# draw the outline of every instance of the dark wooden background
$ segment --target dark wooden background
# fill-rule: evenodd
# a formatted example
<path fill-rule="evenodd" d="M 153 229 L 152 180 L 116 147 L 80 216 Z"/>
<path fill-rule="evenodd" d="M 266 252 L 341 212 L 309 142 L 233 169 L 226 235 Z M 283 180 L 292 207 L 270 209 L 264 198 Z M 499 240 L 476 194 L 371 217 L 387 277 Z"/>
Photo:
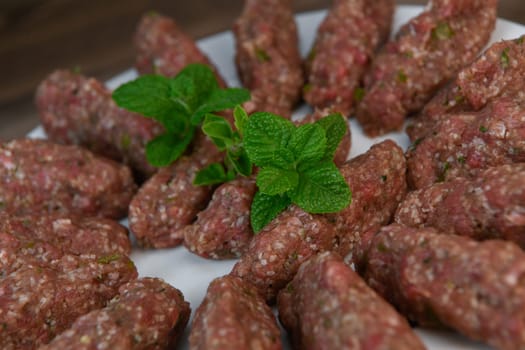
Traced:
<path fill-rule="evenodd" d="M 138 20 L 143 13 L 153 9 L 175 18 L 182 28 L 196 38 L 229 28 L 241 10 L 242 0 L 92 0 L 88 1 L 72 0 L 0 0 L 0 139 L 7 139 L 22 136 L 39 123 L 33 103 L 34 90 L 39 81 L 56 68 L 70 68 L 79 66 L 85 74 L 104 80 L 133 65 L 134 57 L 131 36 Z M 524 0 L 500 0 L 499 16 L 516 22 L 525 23 L 525 7 Z M 331 0 L 295 0 L 296 12 L 329 7 Z M 425 4 L 423 0 L 406 0 L 398 3 Z"/>

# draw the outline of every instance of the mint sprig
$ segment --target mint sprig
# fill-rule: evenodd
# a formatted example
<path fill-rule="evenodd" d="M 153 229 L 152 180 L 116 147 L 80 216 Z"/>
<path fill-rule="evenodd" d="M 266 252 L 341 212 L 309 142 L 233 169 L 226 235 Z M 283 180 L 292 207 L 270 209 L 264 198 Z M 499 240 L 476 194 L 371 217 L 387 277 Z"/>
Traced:
<path fill-rule="evenodd" d="M 183 154 L 193 138 L 197 127 L 209 113 L 233 108 L 251 98 L 248 90 L 236 88 L 221 89 L 212 70 L 208 66 L 201 64 L 191 64 L 185 67 L 175 78 L 168 78 L 157 75 L 148 75 L 142 76 L 117 88 L 113 93 L 113 98 L 117 105 L 132 112 L 136 112 L 160 122 L 165 127 L 165 133 L 150 141 L 146 147 L 146 156 L 149 163 L 158 167 L 169 165 Z"/>
<path fill-rule="evenodd" d="M 334 114 L 326 117 L 315 123 L 302 125 L 298 127 L 279 116 L 269 113 L 255 113 L 249 118 L 244 131 L 244 146 L 250 160 L 261 168 L 257 176 L 257 183 L 260 193 L 258 199 L 253 201 L 251 209 L 251 224 L 255 232 L 259 231 L 279 214 L 280 210 L 268 210 L 270 203 L 278 209 L 286 203 L 293 203 L 310 213 L 326 213 L 340 211 L 349 205 L 351 198 L 351 192 L 343 176 L 333 162 L 333 158 L 336 149 L 346 131 L 347 126 L 341 114 Z"/>
<path fill-rule="evenodd" d="M 197 173 L 193 183 L 196 185 L 210 185 L 217 184 L 233 180 L 237 174 L 248 177 L 252 174 L 253 165 L 247 154 L 242 142 L 242 133 L 244 126 L 248 119 L 247 113 L 241 107 L 237 106 L 234 110 L 234 114 L 236 130 L 234 131 L 228 121 L 221 117 L 211 114 L 207 114 L 204 119 L 202 126 L 202 132 L 209 137 L 219 150 L 225 151 L 224 163 L 214 163 L 201 170 Z"/>

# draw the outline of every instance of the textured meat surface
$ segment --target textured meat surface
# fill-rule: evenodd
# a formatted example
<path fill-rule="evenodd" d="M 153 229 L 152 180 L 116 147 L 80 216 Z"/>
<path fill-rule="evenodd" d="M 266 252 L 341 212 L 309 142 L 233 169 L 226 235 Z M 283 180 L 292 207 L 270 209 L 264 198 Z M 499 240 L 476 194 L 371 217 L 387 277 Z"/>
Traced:
<path fill-rule="evenodd" d="M 396 222 L 413 227 L 433 227 L 441 231 L 470 237 L 477 240 L 494 239 L 498 238 L 514 242 L 525 249 L 525 163 L 518 163 L 489 168 L 479 173 L 477 177 L 472 179 L 459 178 L 443 183 L 437 184 L 409 193 L 396 211 Z"/>
<path fill-rule="evenodd" d="M 494 101 L 482 110 L 478 112 L 468 112 L 452 115 L 435 126 L 431 134 L 409 149 L 407 156 L 408 171 L 407 175 L 409 186 L 418 189 L 435 183 L 449 180 L 458 177 L 476 177 L 482 170 L 492 166 L 521 162 L 525 161 L 525 103 L 502 97 Z"/>
<path fill-rule="evenodd" d="M 352 191 L 352 202 L 347 208 L 335 214 L 315 215 L 306 213 L 297 207 L 291 206 L 254 237 L 245 253 L 234 267 L 232 274 L 244 278 L 253 283 L 269 302 L 273 301 L 277 292 L 291 280 L 302 262 L 319 252 L 336 249 L 350 263 L 360 264 L 370 236 L 382 226 L 390 221 L 398 204 L 406 193 L 405 170 L 405 159 L 402 151 L 393 141 L 385 141 L 374 146 L 365 154 L 347 162 L 340 169 Z"/>
<path fill-rule="evenodd" d="M 18 349 L 33 349 L 52 340 L 57 334 L 70 327 L 76 318 L 95 309 L 101 308 L 112 298 L 117 294 L 119 286 L 137 277 L 137 272 L 132 261 L 124 255 L 115 254 L 105 257 L 97 257 L 93 255 L 64 255 L 48 267 L 29 265 L 19 269 L 0 280 L 0 348 L 5 350 Z"/>
<path fill-rule="evenodd" d="M 193 182 L 195 175 L 202 167 L 201 162 L 194 157 L 182 157 L 171 166 L 162 168 L 141 187 L 131 203 L 129 209 L 129 216 L 130 228 L 141 245 L 145 247 L 163 248 L 176 246 L 182 243 L 184 238 L 183 228 L 193 222 L 198 212 L 205 208 L 212 194 L 212 188 L 208 186 L 194 186 Z"/>
<path fill-rule="evenodd" d="M 300 265 L 310 257 L 319 252 L 332 249 L 336 243 L 336 234 L 334 225 L 321 215 L 309 214 L 293 204 L 269 224 L 252 239 L 248 248 L 234 267 L 231 274 L 240 277 L 253 284 L 261 295 L 269 302 L 273 302 L 278 292 L 292 279 Z"/>
<path fill-rule="evenodd" d="M 355 89 L 360 86 L 360 81 L 375 52 L 376 48 L 388 37 L 394 9 L 394 1 L 390 0 L 371 1 L 359 0 L 336 0 L 318 29 L 316 39 L 305 63 L 307 82 L 303 91 L 304 98 L 308 103 L 317 108 L 330 108 L 348 117 L 353 110 L 355 97 Z"/>
<path fill-rule="evenodd" d="M 54 144 L 43 140 L 19 139 L 0 144 L 0 211 L 18 215 L 39 213 L 48 214 L 57 213 L 65 215 L 75 214 L 113 218 L 123 218 L 126 214 L 129 203 L 136 190 L 136 186 L 134 182 L 129 168 L 108 159 L 96 156 L 87 150 L 74 145 L 70 146 Z"/>
<path fill-rule="evenodd" d="M 371 147 L 369 151 L 345 163 L 340 169 L 352 192 L 352 202 L 346 209 L 334 214 L 328 214 L 330 221 L 335 223 L 339 243 L 337 249 L 340 255 L 344 257 L 346 262 L 360 264 L 369 239 L 381 226 L 389 223 L 400 201 L 404 198 L 406 191 L 406 180 L 405 176 L 406 164 L 403 150 L 392 141 L 388 140 Z"/>
<path fill-rule="evenodd" d="M 292 111 L 300 97 L 303 84 L 303 75 L 298 45 L 297 30 L 293 14 L 292 0 L 245 0 L 241 16 L 237 20 L 233 29 L 236 41 L 236 52 L 235 61 L 240 78 L 244 86 L 251 90 L 251 100 L 243 105 L 249 113 L 260 111 L 272 112 L 285 117 L 291 116 Z"/>
<path fill-rule="evenodd" d="M 501 96 L 507 97 L 512 96 L 521 101 L 525 99 L 523 76 L 525 75 L 525 51 L 524 36 L 513 40 L 505 40 L 494 43 L 478 58 L 470 65 L 461 70 L 453 83 L 440 91 L 424 108 L 417 118 L 407 130 L 412 141 L 417 140 L 429 134 L 435 124 L 441 120 L 445 119 L 452 113 L 473 110 L 479 110 L 495 99 Z"/>
<path fill-rule="evenodd" d="M 385 46 L 374 61 L 365 78 L 365 95 L 358 107 L 357 118 L 368 136 L 375 136 L 401 128 L 406 115 L 419 111 L 437 90 L 456 74 L 458 70 L 472 61 L 488 41 L 495 24 L 497 0 L 464 0 L 460 1 L 439 0 L 431 1 L 429 8 L 400 28 L 394 40 Z"/>
<path fill-rule="evenodd" d="M 96 310 L 78 318 L 69 329 L 59 335 L 49 344 L 39 348 L 40 350 L 63 349 L 93 350 L 100 349 L 123 350 L 160 350 L 175 346 L 177 341 L 182 334 L 190 316 L 190 307 L 179 290 L 157 278 L 141 278 L 122 285 L 119 289 L 119 294 L 109 302 L 107 306 L 102 309 Z"/>
<path fill-rule="evenodd" d="M 137 51 L 136 68 L 142 74 L 158 74 L 170 77 L 176 76 L 186 65 L 193 63 L 199 63 L 207 65 L 214 70 L 221 86 L 226 86 L 226 85 L 209 59 L 198 47 L 192 38 L 180 29 L 173 19 L 164 16 L 157 13 L 152 12 L 144 15 L 138 25 L 134 38 L 135 47 Z"/>
<path fill-rule="evenodd" d="M 96 218 L 83 218 L 76 216 L 43 215 L 13 216 L 0 212 L 0 278 L 28 264 L 39 266 L 51 266 L 53 261 L 61 257 L 65 254 L 79 255 L 84 254 L 91 254 L 101 257 L 116 254 L 128 255 L 132 251 L 127 229 L 116 222 L 108 219 Z"/>
<path fill-rule="evenodd" d="M 240 278 L 228 275 L 216 279 L 210 283 L 205 297 L 202 303 L 196 311 L 190 335 L 190 349 L 195 350 L 221 349 L 230 350 L 243 349 L 278 350 L 282 348 L 280 331 L 272 311 L 266 304 L 264 299 L 258 294 L 256 289 L 247 282 Z"/>
<path fill-rule="evenodd" d="M 495 240 L 477 242 L 461 236 L 440 234 L 436 231 L 428 228 L 420 229 L 409 228 L 396 224 L 382 228 L 374 238 L 368 254 L 368 262 L 365 275 L 366 282 L 388 300 L 410 319 L 422 325 L 433 326 L 442 324 L 455 329 L 471 338 L 484 341 L 499 349 L 522 349 L 525 345 L 524 321 L 525 299 L 525 253 L 516 245 L 510 242 Z"/>
<path fill-rule="evenodd" d="M 339 167 L 345 162 L 346 162 L 350 153 L 351 145 L 351 129 L 347 123 L 347 130 L 339 144 L 334 157 L 334 163 Z M 314 123 L 318 121 L 324 117 L 337 112 L 330 109 L 315 109 L 314 112 L 307 115 L 297 124 L 301 125 L 307 123 Z"/>
<path fill-rule="evenodd" d="M 111 97 L 111 92 L 98 81 L 70 71 L 58 70 L 49 75 L 39 86 L 36 93 L 36 103 L 40 116 L 40 120 L 50 140 L 63 144 L 77 144 L 85 147 L 96 153 L 125 163 L 137 172 L 138 177 L 142 179 L 151 176 L 156 170 L 147 162 L 145 154 L 145 144 L 163 132 L 162 126 L 153 120 L 117 107 Z"/>
<path fill-rule="evenodd" d="M 256 191 L 255 179 L 241 177 L 221 185 L 214 191 L 212 198 L 206 209 L 198 213 L 196 222 L 184 228 L 184 245 L 192 252 L 205 258 L 220 259 L 238 258 L 246 249 L 253 235 L 250 223 L 250 207 Z"/>
<path fill-rule="evenodd" d="M 279 317 L 282 323 L 291 334 L 295 349 L 347 349 L 364 350 L 425 349 L 405 319 L 391 306 L 371 289 L 341 258 L 333 253 L 325 252 L 314 257 L 302 264 L 293 281 L 278 294 Z"/>

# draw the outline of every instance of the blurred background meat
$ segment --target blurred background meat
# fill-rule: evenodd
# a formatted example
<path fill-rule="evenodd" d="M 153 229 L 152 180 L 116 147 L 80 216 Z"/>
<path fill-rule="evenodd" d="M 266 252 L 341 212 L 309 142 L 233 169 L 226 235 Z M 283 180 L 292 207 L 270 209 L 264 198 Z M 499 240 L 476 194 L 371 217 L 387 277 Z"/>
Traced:
<path fill-rule="evenodd" d="M 22 136 L 38 124 L 38 120 L 33 101 L 34 90 L 39 82 L 53 69 L 80 67 L 84 74 L 104 80 L 134 65 L 135 54 L 131 36 L 142 14 L 149 10 L 156 10 L 175 19 L 184 30 L 196 39 L 220 31 L 230 29 L 242 9 L 243 0 L 226 0 L 222 1 L 208 0 L 179 1 L 167 0 L 115 0 L 110 2 L 102 0 L 83 1 L 65 0 L 1 0 L 0 8 L 0 139 L 9 139 Z M 525 8 L 521 0 L 499 0 L 499 17 L 525 24 Z M 294 0 L 294 12 L 300 12 L 330 7 L 332 0 Z M 427 0 L 397 0 L 397 4 L 425 4 Z"/>

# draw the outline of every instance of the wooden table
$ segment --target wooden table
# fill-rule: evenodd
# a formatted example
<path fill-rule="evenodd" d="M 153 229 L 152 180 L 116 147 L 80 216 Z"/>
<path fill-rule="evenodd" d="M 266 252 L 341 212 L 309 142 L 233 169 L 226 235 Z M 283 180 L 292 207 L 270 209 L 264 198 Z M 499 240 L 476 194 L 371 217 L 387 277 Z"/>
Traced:
<path fill-rule="evenodd" d="M 102 0 L 79 1 L 69 0 L 1 0 L 0 8 L 0 140 L 23 136 L 39 122 L 33 102 L 33 96 L 36 85 L 55 68 L 81 67 L 83 73 L 104 80 L 133 65 L 134 57 L 131 36 L 138 20 L 144 12 L 153 9 L 172 17 L 189 33 L 197 38 L 219 31 L 229 29 L 242 8 L 242 0 L 114 0 L 110 1 Z M 500 0 L 499 16 L 516 22 L 525 23 L 525 7 L 522 0 Z M 295 0 L 295 7 L 297 12 L 329 7 L 331 0 Z M 427 1 L 412 0 L 398 3 L 423 4 Z"/>

